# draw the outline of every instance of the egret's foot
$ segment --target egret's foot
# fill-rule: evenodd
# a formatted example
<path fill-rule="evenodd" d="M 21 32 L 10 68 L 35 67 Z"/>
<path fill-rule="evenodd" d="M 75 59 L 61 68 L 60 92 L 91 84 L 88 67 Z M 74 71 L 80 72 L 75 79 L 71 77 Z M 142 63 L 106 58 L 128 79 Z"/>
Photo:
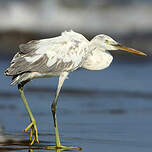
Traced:
<path fill-rule="evenodd" d="M 50 150 L 56 150 L 54 149 L 58 150 L 56 149 L 65 150 L 82 150 L 82 148 L 80 147 L 73 147 L 71 146 L 67 147 L 69 146 L 65 146 L 59 145 L 61 146 L 49 146 L 45 147 L 45 149 Z"/>
<path fill-rule="evenodd" d="M 26 128 L 25 128 L 24 132 L 26 132 L 30 129 L 31 129 L 30 132 L 30 141 L 31 141 L 30 145 L 34 145 L 32 144 L 36 141 L 38 143 L 39 143 L 38 134 L 38 130 L 36 125 L 36 121 L 34 121 L 36 120 L 32 121 L 30 125 Z"/>

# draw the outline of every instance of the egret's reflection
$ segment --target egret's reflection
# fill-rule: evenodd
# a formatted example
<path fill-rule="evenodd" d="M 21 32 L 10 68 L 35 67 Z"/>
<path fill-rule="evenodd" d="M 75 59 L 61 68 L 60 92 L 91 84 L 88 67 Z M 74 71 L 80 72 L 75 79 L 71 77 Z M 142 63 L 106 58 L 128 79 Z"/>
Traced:
<path fill-rule="evenodd" d="M 58 152 L 62 152 L 64 150 L 62 149 L 57 149 L 54 151 Z M 31 149 L 27 152 L 34 152 L 34 149 Z"/>
<path fill-rule="evenodd" d="M 47 150 L 50 150 L 58 152 L 61 152 L 66 150 L 66 151 L 69 149 L 60 149 L 55 147 L 57 146 L 44 146 L 46 147 L 34 148 L 29 149 L 29 151 L 27 152 L 34 152 L 34 150 L 38 150 L 42 149 L 45 150 L 43 149 Z M 82 148 L 78 147 L 76 147 L 74 148 L 69 150 L 82 150 Z"/>

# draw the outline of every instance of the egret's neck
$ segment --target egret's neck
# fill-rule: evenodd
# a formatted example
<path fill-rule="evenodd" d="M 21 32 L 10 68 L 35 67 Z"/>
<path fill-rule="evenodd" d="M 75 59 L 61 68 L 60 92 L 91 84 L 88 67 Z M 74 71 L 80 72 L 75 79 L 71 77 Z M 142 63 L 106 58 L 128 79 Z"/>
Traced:
<path fill-rule="evenodd" d="M 105 49 L 100 46 L 96 45 L 90 44 L 89 48 L 90 50 L 88 55 L 82 66 L 84 68 L 90 70 L 101 70 L 107 68 L 111 63 L 113 59 L 112 55 Z"/>
<path fill-rule="evenodd" d="M 106 54 L 111 57 L 112 57 L 112 56 L 107 49 L 107 47 L 106 49 L 104 45 L 101 44 L 103 43 L 100 43 L 94 39 L 93 38 L 90 42 L 89 47 L 90 51 L 88 52 L 91 52 L 97 50 L 104 53 L 105 54 Z"/>
<path fill-rule="evenodd" d="M 106 48 L 105 49 L 104 45 L 101 44 L 103 43 L 100 43 L 97 41 L 93 39 L 90 41 L 89 47 L 91 52 L 91 50 L 101 50 L 103 52 L 108 52 Z"/>

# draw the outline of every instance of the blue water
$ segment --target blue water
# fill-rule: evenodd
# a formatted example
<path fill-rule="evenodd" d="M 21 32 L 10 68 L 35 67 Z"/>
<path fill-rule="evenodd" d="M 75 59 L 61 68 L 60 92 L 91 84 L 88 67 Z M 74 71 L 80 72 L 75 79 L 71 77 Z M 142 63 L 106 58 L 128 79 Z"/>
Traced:
<path fill-rule="evenodd" d="M 142 58 L 137 62 L 124 62 L 120 60 L 119 62 L 114 61 L 110 67 L 101 71 L 95 71 L 79 70 L 74 72 L 69 75 L 69 79 L 65 81 L 62 92 L 59 99 L 57 113 L 62 144 L 82 147 L 85 152 L 101 151 L 106 152 L 152 152 L 152 91 L 151 78 L 152 72 L 151 68 L 152 64 L 151 62 L 143 62 Z M 4 70 L 9 64 L 9 60 L 1 60 L 0 63 L 1 67 L 0 72 L 0 124 L 4 127 L 4 131 L 2 134 L 7 135 L 8 138 L 19 141 L 27 139 L 27 134 L 23 133 L 24 128 L 30 123 L 28 116 L 20 97 L 16 86 L 9 86 L 10 78 L 3 75 Z M 35 117 L 39 131 L 39 139 L 42 146 L 55 144 L 54 130 L 51 112 L 51 103 L 55 94 L 57 83 L 57 78 L 53 78 L 49 79 L 40 79 L 34 80 L 25 86 L 25 94 Z M 16 147 L 16 148 L 20 147 L 29 148 L 28 146 L 14 145 L 10 144 L 5 145 L 0 143 L 0 148 L 5 147 L 9 148 Z M 48 151 L 46 150 L 33 150 L 36 151 Z M 25 152 L 29 150 L 21 150 Z"/>

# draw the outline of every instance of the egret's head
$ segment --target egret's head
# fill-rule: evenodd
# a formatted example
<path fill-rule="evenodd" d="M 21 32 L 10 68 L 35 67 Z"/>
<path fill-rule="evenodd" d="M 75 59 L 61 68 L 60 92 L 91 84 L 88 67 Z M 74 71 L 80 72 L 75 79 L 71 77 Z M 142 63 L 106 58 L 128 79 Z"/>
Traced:
<path fill-rule="evenodd" d="M 105 50 L 122 50 L 130 52 L 136 54 L 147 56 L 145 53 L 138 51 L 134 49 L 123 46 L 119 43 L 117 42 L 109 36 L 102 34 L 95 36 L 91 41 L 98 47 L 99 47 Z"/>

